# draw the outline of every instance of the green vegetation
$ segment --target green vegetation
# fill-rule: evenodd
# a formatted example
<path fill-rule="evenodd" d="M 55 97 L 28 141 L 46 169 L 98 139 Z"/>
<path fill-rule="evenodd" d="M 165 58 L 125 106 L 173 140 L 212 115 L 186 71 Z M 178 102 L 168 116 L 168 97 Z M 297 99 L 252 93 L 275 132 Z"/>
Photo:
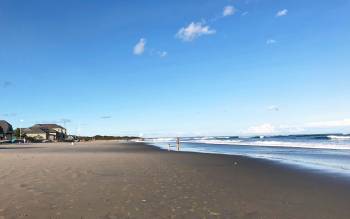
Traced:
<path fill-rule="evenodd" d="M 105 136 L 98 135 L 91 137 L 83 136 L 79 136 L 79 138 L 81 141 L 85 141 L 102 140 L 124 140 L 128 141 L 131 140 L 140 139 L 139 137 L 129 136 Z"/>
<path fill-rule="evenodd" d="M 22 138 L 20 136 L 20 130 L 18 127 L 16 130 L 15 128 L 14 134 L 17 139 L 18 139 Z"/>

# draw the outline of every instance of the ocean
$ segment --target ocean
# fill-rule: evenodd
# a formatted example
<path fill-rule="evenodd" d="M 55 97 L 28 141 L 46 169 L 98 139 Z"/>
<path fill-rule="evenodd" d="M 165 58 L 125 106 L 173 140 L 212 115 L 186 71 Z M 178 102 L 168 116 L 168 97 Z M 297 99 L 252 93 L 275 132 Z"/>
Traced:
<path fill-rule="evenodd" d="M 220 136 L 198 137 L 186 137 L 180 138 L 181 142 L 181 151 L 218 154 L 237 155 L 270 160 L 301 168 L 305 168 L 313 171 L 331 174 L 341 174 L 350 177 L 350 135 L 336 134 L 317 134 L 313 135 L 290 135 L 268 136 L 241 137 L 237 136 Z M 150 144 L 158 147 L 162 149 L 168 150 L 169 144 L 171 145 L 171 150 L 176 150 L 176 138 L 147 138 L 143 140 Z"/>

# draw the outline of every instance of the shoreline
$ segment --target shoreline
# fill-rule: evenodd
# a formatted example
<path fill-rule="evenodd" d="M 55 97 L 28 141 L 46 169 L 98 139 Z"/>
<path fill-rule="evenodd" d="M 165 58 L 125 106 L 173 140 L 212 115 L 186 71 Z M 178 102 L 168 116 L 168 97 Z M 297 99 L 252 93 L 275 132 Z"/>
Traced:
<path fill-rule="evenodd" d="M 207 154 L 188 152 L 169 152 L 144 143 L 122 143 L 110 142 L 79 143 L 74 146 L 67 144 L 32 144 L 10 150 L 0 148 L 0 218 L 79 218 L 274 218 L 349 218 L 350 212 L 348 205 L 350 201 L 350 182 L 337 177 L 326 177 L 322 175 L 299 170 L 265 160 L 233 155 Z"/>
<path fill-rule="evenodd" d="M 350 150 L 346 149 L 342 150 L 334 149 L 325 149 L 303 148 L 297 147 L 275 146 L 254 146 L 240 145 L 204 143 L 184 142 L 181 146 L 182 152 L 189 152 L 207 154 L 215 154 L 239 156 L 248 157 L 254 159 L 259 159 L 273 162 L 277 165 L 286 165 L 292 168 L 303 171 L 303 170 L 316 173 L 323 174 L 330 176 L 336 175 L 345 178 L 350 178 Z M 167 151 L 168 149 L 165 142 L 145 142 L 148 144 Z M 171 150 L 175 150 L 173 146 Z"/>
<path fill-rule="evenodd" d="M 308 175 L 311 177 L 321 178 L 321 180 L 328 180 L 333 181 L 333 180 L 337 182 L 342 181 L 342 182 L 350 185 L 350 176 L 339 173 L 336 173 L 325 170 L 321 170 L 308 168 L 294 164 L 284 163 L 286 162 L 281 161 L 264 158 L 260 158 L 256 157 L 241 155 L 229 154 L 225 154 L 206 152 L 182 151 L 170 151 L 151 144 L 153 143 L 143 143 L 146 145 L 156 150 L 174 153 L 195 154 L 211 155 L 216 156 L 231 157 L 232 159 L 245 160 L 249 162 L 255 162 L 265 166 L 271 166 L 279 168 L 282 171 L 293 172 Z"/>

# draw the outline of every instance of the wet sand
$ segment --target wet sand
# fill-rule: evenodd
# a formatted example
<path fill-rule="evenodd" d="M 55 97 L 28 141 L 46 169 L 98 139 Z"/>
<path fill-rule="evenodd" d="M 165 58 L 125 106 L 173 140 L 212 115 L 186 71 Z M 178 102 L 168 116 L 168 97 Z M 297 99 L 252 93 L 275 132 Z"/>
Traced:
<path fill-rule="evenodd" d="M 182 153 L 164 151 L 139 143 L 95 142 L 93 143 L 80 143 L 74 146 L 67 144 L 44 144 L 0 146 L 0 219 L 9 218 L 152 218 L 319 218 L 350 218 L 350 183 L 348 179 L 302 171 L 267 161 L 236 156 Z"/>

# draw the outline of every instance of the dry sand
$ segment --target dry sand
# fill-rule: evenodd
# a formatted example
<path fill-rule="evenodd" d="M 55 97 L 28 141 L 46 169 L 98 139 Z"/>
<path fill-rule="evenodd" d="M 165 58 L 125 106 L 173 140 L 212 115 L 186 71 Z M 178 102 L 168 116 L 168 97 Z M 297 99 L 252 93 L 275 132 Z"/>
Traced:
<path fill-rule="evenodd" d="M 234 156 L 181 153 L 163 151 L 138 143 L 96 142 L 94 143 L 80 143 L 74 146 L 67 144 L 10 145 L 5 147 L 0 145 L 0 219 L 9 218 L 95 218 L 270 218 L 350 218 L 350 184 L 348 180 L 340 178 L 315 174 L 260 160 Z"/>

